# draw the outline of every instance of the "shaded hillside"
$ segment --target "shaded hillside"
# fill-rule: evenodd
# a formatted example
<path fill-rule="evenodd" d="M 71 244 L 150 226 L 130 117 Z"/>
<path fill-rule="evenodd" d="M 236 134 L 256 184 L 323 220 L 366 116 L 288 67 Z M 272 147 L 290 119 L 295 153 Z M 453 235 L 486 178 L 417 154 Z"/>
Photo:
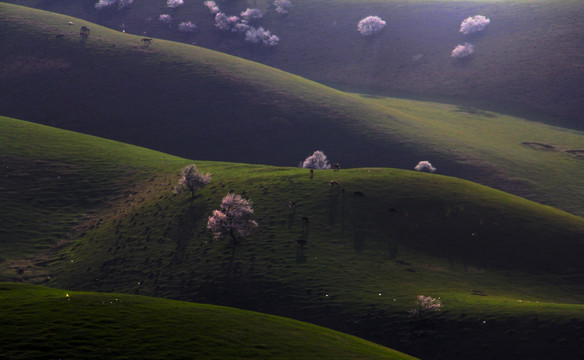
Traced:
<path fill-rule="evenodd" d="M 584 13 L 584 4 L 579 0 L 560 1 L 396 1 L 318 1 L 294 0 L 288 15 L 278 15 L 269 1 L 216 1 L 222 10 L 229 15 L 238 15 L 248 7 L 259 7 L 266 15 L 254 23 L 271 31 L 282 39 L 275 48 L 267 49 L 244 41 L 242 35 L 221 32 L 215 28 L 213 16 L 201 1 L 190 1 L 175 9 L 169 9 L 163 0 L 138 1 L 121 11 L 115 6 L 102 10 L 95 9 L 96 0 L 71 1 L 24 0 L 16 3 L 68 14 L 102 24 L 114 29 L 190 43 L 260 62 L 345 90 L 436 100 L 463 105 L 472 105 L 583 129 L 584 95 L 581 85 L 584 81 L 584 73 L 578 60 L 584 55 L 584 47 L 579 40 L 584 34 L 579 22 Z M 387 26 L 376 36 L 367 39 L 356 32 L 357 21 L 368 15 L 376 15 L 387 21 Z M 463 18 L 481 14 L 491 19 L 491 23 L 483 32 L 473 36 L 465 36 L 458 31 Z M 475 45 L 475 54 L 463 61 L 454 61 L 449 54 L 455 46 L 469 41 Z M 197 24 L 197 30 L 191 34 L 181 34 L 177 29 L 179 22 L 188 20 Z M 159 14 L 170 14 L 174 19 L 169 25 L 158 21 Z"/>
<path fill-rule="evenodd" d="M 423 358 L 443 353 L 445 358 L 548 358 L 553 355 L 575 359 L 581 352 L 578 328 L 582 327 L 582 260 L 584 225 L 582 218 L 469 182 L 449 177 L 393 169 L 369 168 L 316 171 L 312 178 L 306 169 L 201 161 L 195 162 L 203 172 L 212 172 L 212 182 L 191 200 L 189 195 L 172 193 L 182 167 L 192 162 L 140 148 L 4 118 L 2 152 L 18 159 L 18 169 L 33 169 L 37 163 L 52 164 L 57 159 L 68 159 L 57 176 L 86 163 L 84 176 L 70 176 L 71 192 L 34 186 L 29 192 L 10 192 L 9 201 L 0 201 L 0 214 L 10 222 L 36 225 L 36 212 L 13 212 L 34 197 L 41 199 L 37 211 L 51 210 L 50 204 L 61 203 L 60 217 L 75 217 L 77 202 L 84 197 L 81 185 L 89 178 L 98 185 L 116 174 L 107 169 L 134 169 L 140 176 L 133 182 L 118 182 L 118 193 L 125 195 L 111 201 L 109 194 L 97 192 L 90 198 L 98 205 L 109 201 L 108 206 L 94 208 L 75 224 L 61 223 L 52 225 L 71 234 L 60 249 L 38 246 L 33 254 L 18 248 L 19 227 L 7 229 L 0 244 L 2 254 L 13 254 L 0 264 L 1 280 L 36 282 L 67 289 L 130 293 L 226 305 L 287 316 L 354 334 Z M 233 247 L 225 240 L 214 240 L 206 228 L 207 218 L 229 191 L 251 198 L 259 227 Z M 423 323 L 407 315 L 419 293 L 441 298 L 443 311 Z M 24 177 L 2 177 L 1 188 L 14 189 Z M 45 139 L 43 147 L 30 146 L 40 138 Z M 35 237 L 29 237 L 28 248 L 35 248 Z M 340 187 L 330 188 L 329 180 L 339 181 Z M 297 246 L 299 240 L 307 242 L 304 248 Z M 292 209 L 287 206 L 290 200 L 297 204 Z"/>
<path fill-rule="evenodd" d="M 273 316 L 222 307 L 119 294 L 75 292 L 21 284 L 0 283 L 0 298 L 3 305 L 0 311 L 3 322 L 3 335 L 0 339 L 0 352 L 14 359 L 51 358 L 92 359 L 162 359 L 166 358 L 215 359 L 266 358 L 277 359 L 304 358 L 335 359 L 341 357 L 349 359 L 414 359 L 409 356 L 357 338 L 312 325 Z"/>
<path fill-rule="evenodd" d="M 0 110 L 7 115 L 144 146 L 191 158 L 294 166 L 316 149 L 324 150 L 332 161 L 340 161 L 343 167 L 368 166 L 387 166 L 412 169 L 419 160 L 429 160 L 438 165 L 440 173 L 461 177 L 515 193 L 578 214 L 582 213 L 582 204 L 573 194 L 582 192 L 584 171 L 581 162 L 582 133 L 545 126 L 514 118 L 467 108 L 445 108 L 436 104 L 402 103 L 397 107 L 390 102 L 343 93 L 275 69 L 200 48 L 155 39 L 149 47 L 140 38 L 75 20 L 76 25 L 67 25 L 72 18 L 5 4 L 0 18 L 2 50 L 1 60 L 3 85 Z M 534 151 L 523 143 L 540 142 L 562 150 L 557 152 Z M 88 38 L 79 37 L 79 27 L 85 23 L 92 29 Z M 470 123 L 480 126 L 480 132 L 471 131 Z M 418 108 L 433 108 L 438 110 L 421 113 Z M 549 175 L 562 172 L 562 178 Z"/>

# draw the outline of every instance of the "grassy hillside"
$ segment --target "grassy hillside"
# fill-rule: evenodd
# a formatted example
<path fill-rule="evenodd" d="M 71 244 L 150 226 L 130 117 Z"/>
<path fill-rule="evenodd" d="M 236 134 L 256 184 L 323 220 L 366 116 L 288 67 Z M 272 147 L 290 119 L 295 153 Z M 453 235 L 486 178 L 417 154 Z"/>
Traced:
<path fill-rule="evenodd" d="M 526 0 L 498 1 L 361 0 L 321 1 L 294 0 L 289 13 L 284 16 L 275 13 L 272 1 L 260 0 L 216 1 L 221 9 L 230 15 L 238 15 L 248 7 L 258 7 L 266 14 L 254 24 L 269 29 L 282 39 L 276 48 L 268 49 L 245 42 L 242 35 L 220 32 L 214 26 L 214 19 L 202 1 L 188 1 L 181 7 L 169 9 L 163 0 L 140 1 L 121 11 L 115 7 L 99 11 L 93 6 L 98 0 L 68 0 L 64 1 L 20 0 L 16 3 L 64 13 L 96 22 L 114 29 L 190 43 L 264 63 L 338 88 L 355 91 L 442 101 L 459 104 L 481 106 L 497 111 L 522 115 L 559 124 L 583 128 L 584 113 L 583 72 L 578 61 L 584 54 L 584 47 L 578 39 L 584 36 L 579 22 L 584 12 L 584 4 L 579 0 L 557 1 L 530 1 Z M 368 15 L 376 15 L 387 21 L 386 27 L 376 37 L 364 38 L 356 32 L 357 21 Z M 483 32 L 473 36 L 465 36 L 458 31 L 462 19 L 481 13 L 491 19 L 491 23 Z M 464 61 L 453 61 L 449 54 L 455 46 L 469 41 L 475 45 L 475 55 Z M 178 23 L 189 20 L 197 24 L 197 30 L 188 36 L 177 31 Z M 164 24 L 158 20 L 159 14 L 169 14 L 174 18 L 172 24 Z"/>
<path fill-rule="evenodd" d="M 292 317 L 357 335 L 425 359 L 439 353 L 449 358 L 569 358 L 581 356 L 579 328 L 583 325 L 582 261 L 584 221 L 573 215 L 472 183 L 449 177 L 392 169 L 368 168 L 316 171 L 312 179 L 306 169 L 200 161 L 195 162 L 202 171 L 214 173 L 212 181 L 192 202 L 189 195 L 173 195 L 181 167 L 192 162 L 139 148 L 2 117 L 2 154 L 18 160 L 2 179 L 1 188 L 14 189 L 24 180 L 16 175 L 39 164 L 62 163 L 54 175 L 70 174 L 70 193 L 50 186 L 33 187 L 27 192 L 0 192 L 3 219 L 21 226 L 8 228 L 0 242 L 2 254 L 13 254 L 0 265 L 2 280 L 38 282 L 65 289 L 130 293 L 233 306 Z M 213 239 L 205 227 L 208 216 L 230 190 L 252 199 L 259 227 L 234 248 L 227 242 Z M 15 212 L 32 198 L 44 199 L 37 206 L 37 212 L 60 211 L 59 218 L 68 218 L 75 223 L 52 223 L 54 237 L 42 241 L 58 242 L 66 232 L 70 237 L 58 250 L 43 244 L 35 249 L 36 237 L 29 234 L 26 248 L 36 250 L 34 254 L 17 245 L 23 236 L 19 229 L 40 226 L 35 212 Z M 422 322 L 407 315 L 419 294 L 441 298 L 444 310 Z M 89 179 L 97 185 L 89 207 L 85 203 L 81 185 Z M 118 181 L 113 199 L 104 180 Z M 83 164 L 89 164 L 80 175 L 70 171 Z M 327 183 L 336 179 L 342 187 L 332 190 Z M 43 148 L 29 145 L 43 137 Z M 297 247 L 297 240 L 307 240 L 305 249 Z M 301 217 L 308 217 L 311 225 L 305 229 Z M 298 204 L 293 212 L 287 204 L 292 200 Z"/>
<path fill-rule="evenodd" d="M 1 3 L 0 31 L 2 79 L 4 86 L 0 89 L 2 114 L 128 142 L 191 158 L 294 166 L 316 149 L 322 149 L 334 161 L 340 161 L 343 167 L 368 166 L 388 166 L 410 169 L 420 160 L 431 160 L 439 169 L 440 173 L 465 178 L 515 193 L 578 214 L 583 214 L 581 201 L 575 195 L 584 191 L 581 181 L 584 171 L 581 165 L 582 133 L 536 124 L 511 117 L 464 108 L 445 107 L 440 105 L 370 99 L 337 91 L 278 70 L 199 48 L 157 40 L 145 49 L 139 38 L 62 16 Z M 86 24 L 93 30 L 87 40 L 79 37 L 79 26 Z M 558 151 L 536 151 L 533 142 Z"/>
<path fill-rule="evenodd" d="M 21 284 L 0 283 L 0 298 L 3 305 L 0 311 L 3 322 L 3 335 L 0 339 L 0 351 L 6 359 L 40 359 L 63 358 L 86 359 L 164 359 L 168 358 L 227 359 L 256 358 L 287 359 L 293 358 L 314 359 L 414 359 L 409 356 L 357 338 L 309 324 L 278 317 L 230 308 L 181 302 L 121 294 L 74 292 Z"/>

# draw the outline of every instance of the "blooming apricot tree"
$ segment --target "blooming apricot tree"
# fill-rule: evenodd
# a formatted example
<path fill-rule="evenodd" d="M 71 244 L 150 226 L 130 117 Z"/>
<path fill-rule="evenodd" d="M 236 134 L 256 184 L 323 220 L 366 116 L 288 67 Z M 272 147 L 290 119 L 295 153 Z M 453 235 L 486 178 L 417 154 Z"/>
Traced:
<path fill-rule="evenodd" d="M 183 177 L 179 180 L 178 185 L 175 189 L 176 192 L 180 192 L 189 191 L 194 199 L 195 191 L 206 186 L 210 182 L 212 173 L 203 174 L 197 169 L 195 164 L 190 165 L 182 169 Z"/>
<path fill-rule="evenodd" d="M 321 150 L 316 150 L 313 154 L 309 156 L 301 163 L 300 167 L 305 168 L 322 170 L 323 169 L 330 169 L 331 167 L 325 154 Z"/>
<path fill-rule="evenodd" d="M 412 315 L 417 315 L 421 321 L 425 317 L 431 313 L 435 312 L 440 311 L 442 305 L 439 299 L 433 298 L 429 296 L 419 295 L 417 297 L 417 307 L 414 309 L 408 311 Z"/>
<path fill-rule="evenodd" d="M 433 172 L 437 170 L 429 161 L 421 161 L 413 168 L 417 171 L 429 172 Z"/>
<path fill-rule="evenodd" d="M 357 29 L 360 34 L 364 36 L 370 36 L 378 33 L 386 26 L 386 22 L 377 16 L 368 16 L 358 21 Z"/>
<path fill-rule="evenodd" d="M 228 235 L 231 237 L 232 244 L 235 245 L 237 241 L 237 236 L 246 236 L 258 225 L 256 221 L 252 220 L 253 213 L 252 202 L 236 194 L 227 194 L 222 200 L 219 210 L 214 210 L 212 216 L 209 217 L 207 227 L 211 231 L 216 239 L 221 239 Z"/>

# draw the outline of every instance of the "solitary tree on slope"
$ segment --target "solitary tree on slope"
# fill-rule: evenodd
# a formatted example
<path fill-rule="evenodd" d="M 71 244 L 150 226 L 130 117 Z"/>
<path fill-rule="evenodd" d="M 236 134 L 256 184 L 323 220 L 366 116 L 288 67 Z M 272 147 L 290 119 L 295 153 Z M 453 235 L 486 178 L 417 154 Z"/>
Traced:
<path fill-rule="evenodd" d="M 248 235 L 258 225 L 256 221 L 252 220 L 253 210 L 251 201 L 244 198 L 239 195 L 233 194 L 227 194 L 222 200 L 219 209 L 215 210 L 208 220 L 207 228 L 212 231 L 215 239 L 223 239 L 229 235 L 232 246 L 235 246 L 239 237 Z"/>
<path fill-rule="evenodd" d="M 210 182 L 211 178 L 211 173 L 202 174 L 197 168 L 195 164 L 191 164 L 182 169 L 183 176 L 179 181 L 175 191 L 180 192 L 190 191 L 192 198 L 193 200 L 196 189 L 203 188 Z"/>

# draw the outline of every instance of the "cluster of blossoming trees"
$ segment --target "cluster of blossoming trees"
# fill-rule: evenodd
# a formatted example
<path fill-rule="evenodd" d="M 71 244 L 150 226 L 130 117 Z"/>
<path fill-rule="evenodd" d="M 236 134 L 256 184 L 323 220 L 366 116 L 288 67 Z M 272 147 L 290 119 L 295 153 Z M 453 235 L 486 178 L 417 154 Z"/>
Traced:
<path fill-rule="evenodd" d="M 459 31 L 465 35 L 468 35 L 479 32 L 484 30 L 486 26 L 490 23 L 490 19 L 482 15 L 474 15 L 476 16 L 469 17 L 463 20 L 460 26 L 460 30 Z M 451 53 L 451 57 L 456 58 L 463 58 L 471 55 L 474 51 L 474 45 L 468 42 L 463 43 L 465 44 L 459 44 L 453 49 Z"/>
<path fill-rule="evenodd" d="M 264 14 L 259 8 L 247 8 L 238 15 L 228 15 L 222 12 L 215 0 L 207 0 L 203 2 L 215 19 L 215 27 L 221 31 L 239 33 L 244 34 L 244 40 L 251 43 L 272 47 L 279 44 L 280 38 L 261 26 L 254 26 L 252 23 L 262 18 Z M 387 23 L 378 16 L 368 16 L 357 22 L 357 30 L 361 35 L 369 37 L 380 33 Z M 488 18 L 482 15 L 477 15 L 464 19 L 460 26 L 460 32 L 467 35 L 483 31 L 490 22 Z M 135 0 L 99 0 L 94 7 L 99 10 L 117 5 L 118 9 L 122 9 L 132 4 Z M 458 59 L 470 56 L 474 51 L 474 45 L 468 42 L 456 46 L 451 53 L 451 57 Z M 289 0 L 274 0 L 273 5 L 276 13 L 281 15 L 287 14 L 293 5 Z M 188 33 L 194 32 L 198 27 L 191 21 L 182 21 L 177 27 L 179 32 Z M 184 0 L 166 0 L 168 8 L 176 8 L 184 5 Z M 169 25 L 172 21 L 172 16 L 168 14 L 160 14 L 159 21 Z"/>

